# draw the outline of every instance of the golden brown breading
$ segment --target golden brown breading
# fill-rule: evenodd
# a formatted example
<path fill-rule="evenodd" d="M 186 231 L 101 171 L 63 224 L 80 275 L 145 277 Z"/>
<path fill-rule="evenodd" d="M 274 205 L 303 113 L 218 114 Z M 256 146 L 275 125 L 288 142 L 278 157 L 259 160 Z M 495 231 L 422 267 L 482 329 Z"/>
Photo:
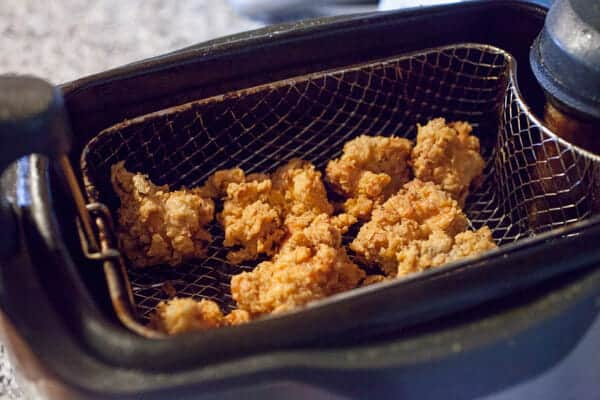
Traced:
<path fill-rule="evenodd" d="M 418 125 L 418 131 L 416 145 L 412 151 L 410 162 L 413 168 L 415 177 L 423 181 L 431 181 L 438 184 L 455 198 L 461 207 L 464 205 L 471 184 L 477 184 L 483 172 L 485 163 L 480 153 L 480 145 L 479 140 L 476 136 L 470 135 L 472 128 L 468 122 L 452 122 L 447 125 L 443 118 L 435 118 L 423 126 Z"/>
<path fill-rule="evenodd" d="M 281 192 L 285 201 L 286 211 L 286 215 L 297 216 L 302 216 L 308 213 L 314 217 L 323 213 L 331 215 L 333 211 L 333 207 L 327 197 L 326 190 L 322 181 L 322 175 L 310 162 L 296 158 L 294 158 L 284 165 L 280 167 L 272 174 L 273 188 Z"/>
<path fill-rule="evenodd" d="M 285 217 L 283 197 L 279 191 L 273 190 L 271 179 L 266 179 L 261 181 L 252 181 L 239 183 L 230 183 L 227 187 L 227 197 L 224 202 L 222 211 L 218 216 L 219 222 L 223 225 L 225 234 L 223 245 L 228 247 L 235 246 L 241 246 L 240 250 L 230 251 L 227 256 L 228 261 L 236 264 L 245 260 L 254 259 L 260 254 L 273 255 L 287 233 L 284 223 Z"/>
<path fill-rule="evenodd" d="M 135 267 L 144 267 L 164 263 L 174 266 L 181 263 L 184 259 L 203 257 L 206 251 L 207 243 L 211 240 L 211 236 L 204 226 L 213 220 L 214 202 L 210 199 L 203 197 L 194 189 L 185 189 L 170 191 L 167 185 L 155 186 L 146 175 L 129 173 L 125 168 L 124 162 L 119 162 L 111 167 L 111 178 L 113 187 L 121 202 L 118 214 L 119 227 L 118 232 L 120 247 Z"/>
<path fill-rule="evenodd" d="M 238 309 L 234 309 L 228 314 L 224 316 L 223 321 L 226 326 L 234 326 L 249 322 L 251 319 L 250 315 L 247 311 Z"/>
<path fill-rule="evenodd" d="M 466 230 L 468 225 L 466 217 L 453 199 L 437 185 L 431 182 L 424 182 L 415 179 L 405 185 L 399 192 L 373 211 L 371 220 L 362 226 L 357 236 L 350 246 L 357 254 L 368 262 L 377 262 L 388 276 L 397 276 L 399 264 L 398 255 L 413 242 L 427 240 L 434 231 L 441 232 L 448 236 L 453 237 Z"/>
<path fill-rule="evenodd" d="M 326 169 L 326 178 L 336 192 L 348 198 L 344 206 L 346 212 L 361 219 L 368 218 L 374 205 L 379 204 L 398 191 L 409 179 L 410 171 L 407 165 L 413 143 L 403 138 L 362 135 L 348 142 L 344 145 L 342 157 L 329 162 Z"/>
<path fill-rule="evenodd" d="M 166 302 L 162 300 L 157 306 L 155 311 L 151 317 L 151 326 L 155 329 L 169 335 L 173 335 L 196 331 L 201 331 L 217 327 L 237 325 L 248 322 L 251 318 L 247 312 L 240 310 L 234 310 L 225 317 L 219 307 L 214 301 L 204 299 L 197 301 L 191 298 L 174 298 Z"/>
<path fill-rule="evenodd" d="M 383 275 L 375 274 L 377 275 L 372 275 L 366 276 L 364 280 L 362 281 L 361 286 L 367 286 L 385 281 L 385 280 L 389 279 L 389 278 Z"/>
<path fill-rule="evenodd" d="M 154 313 L 151 317 L 151 325 L 157 330 L 170 335 L 179 334 L 194 331 L 199 331 L 214 328 L 221 326 L 223 315 L 219 307 L 215 302 L 208 300 L 197 301 L 190 298 L 175 298 L 166 302 L 162 301 L 158 304 Z"/>
<path fill-rule="evenodd" d="M 199 190 L 201 190 L 204 196 L 212 198 L 221 198 L 227 195 L 227 188 L 230 183 L 241 183 L 246 181 L 246 177 L 244 171 L 239 168 L 233 168 L 231 169 L 218 170 L 209 177 L 206 182 Z"/>
<path fill-rule="evenodd" d="M 341 242 L 341 232 L 335 226 L 327 214 L 320 214 L 304 229 L 294 231 L 271 261 L 262 262 L 251 272 L 246 272 L 233 276 L 231 282 L 231 292 L 239 307 L 254 315 L 286 312 L 305 305 L 310 302 L 356 287 L 366 274 L 350 260 Z"/>
<path fill-rule="evenodd" d="M 416 240 L 409 243 L 408 246 L 400 250 L 396 255 L 398 262 L 398 277 L 404 276 L 416 272 L 441 265 L 467 257 L 478 255 L 497 247 L 492 238 L 490 229 L 485 226 L 476 231 L 467 231 L 460 233 L 453 237 L 441 231 L 433 231 L 426 240 Z"/>
<path fill-rule="evenodd" d="M 347 233 L 350 227 L 357 222 L 357 218 L 352 215 L 345 213 L 341 213 L 331 217 L 331 221 L 334 226 L 343 234 Z"/>
<path fill-rule="evenodd" d="M 254 174 L 244 177 L 242 170 L 231 170 L 219 171 L 212 176 L 206 186 L 225 188 L 227 195 L 224 202 L 223 211 L 217 216 L 225 231 L 224 246 L 241 246 L 241 249 L 228 253 L 229 262 L 236 263 L 255 258 L 260 254 L 273 255 L 289 231 L 300 230 L 308 226 L 315 217 L 322 213 L 330 215 L 334 209 L 329 202 L 320 174 L 310 162 L 298 159 L 293 159 L 273 172 L 270 178 L 263 174 Z M 336 226 L 345 231 L 355 220 L 350 216 L 340 215 L 335 218 Z"/>

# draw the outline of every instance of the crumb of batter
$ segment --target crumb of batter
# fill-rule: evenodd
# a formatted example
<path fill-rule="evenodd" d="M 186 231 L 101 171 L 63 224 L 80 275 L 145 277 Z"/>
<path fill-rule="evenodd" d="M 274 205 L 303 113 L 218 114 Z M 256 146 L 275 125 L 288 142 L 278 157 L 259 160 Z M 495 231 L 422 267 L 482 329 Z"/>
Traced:
<path fill-rule="evenodd" d="M 385 280 L 390 279 L 384 275 L 376 274 L 372 275 L 366 276 L 364 280 L 362 281 L 361 286 L 367 286 L 385 281 Z"/>
<path fill-rule="evenodd" d="M 223 317 L 224 325 L 229 326 L 234 326 L 249 322 L 251 319 L 250 315 L 247 311 L 238 309 L 234 309 L 228 314 Z"/>
<path fill-rule="evenodd" d="M 204 226 L 213 220 L 214 208 L 214 200 L 204 197 L 195 189 L 184 189 L 171 191 L 167 185 L 158 186 L 153 184 L 146 175 L 127 171 L 122 160 L 111 167 L 111 181 L 121 203 L 118 213 L 119 228 L 117 232 L 121 248 L 134 267 L 145 267 L 160 264 L 178 265 L 185 259 L 204 257 L 211 236 Z"/>
<path fill-rule="evenodd" d="M 367 219 L 375 205 L 380 204 L 390 196 L 396 193 L 410 178 L 410 170 L 408 166 L 408 161 L 412 147 L 412 142 L 404 138 L 362 135 L 344 144 L 342 157 L 329 162 L 326 169 L 326 179 L 332 185 L 333 190 L 347 198 L 344 207 L 346 212 L 360 219 Z"/>
<path fill-rule="evenodd" d="M 228 169 L 218 170 L 209 177 L 204 185 L 199 189 L 205 197 L 209 197 L 215 199 L 224 197 L 227 193 L 227 188 L 230 183 L 241 183 L 246 181 L 246 177 L 244 171 L 239 168 Z"/>
<path fill-rule="evenodd" d="M 161 301 L 157 306 L 155 311 L 151 317 L 151 326 L 155 329 L 169 335 L 174 335 L 226 326 L 231 326 L 249 322 L 250 318 L 249 314 L 242 310 L 234 310 L 225 317 L 219 307 L 214 301 L 203 299 L 199 301 L 189 298 L 174 298 L 168 301 Z"/>
<path fill-rule="evenodd" d="M 479 139 L 471 134 L 472 128 L 468 122 L 457 121 L 448 123 L 442 118 L 437 118 L 430 121 L 424 126 L 418 125 L 418 133 L 415 147 L 412 151 L 410 163 L 413 169 L 415 177 L 423 181 L 430 181 L 438 184 L 463 206 L 469 191 L 469 187 L 478 184 L 483 172 L 485 163 L 480 153 L 480 146 Z"/>
<path fill-rule="evenodd" d="M 231 292 L 240 309 L 248 311 L 251 315 L 274 314 L 290 311 L 322 298 L 357 287 L 365 275 L 364 271 L 351 261 L 341 243 L 341 232 L 332 222 L 328 214 L 320 214 L 304 229 L 293 231 L 280 250 L 271 261 L 262 262 L 251 272 L 246 272 L 233 276 L 231 282 Z"/>

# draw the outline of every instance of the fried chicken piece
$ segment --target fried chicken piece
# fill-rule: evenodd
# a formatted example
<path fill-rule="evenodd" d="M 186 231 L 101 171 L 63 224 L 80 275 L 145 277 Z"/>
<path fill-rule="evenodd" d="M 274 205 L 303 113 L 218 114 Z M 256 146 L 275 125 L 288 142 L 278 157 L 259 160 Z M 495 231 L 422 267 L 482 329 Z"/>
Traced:
<path fill-rule="evenodd" d="M 370 216 L 373 206 L 382 203 L 390 196 L 396 193 L 409 179 L 410 171 L 408 167 L 408 161 L 412 147 L 412 142 L 403 138 L 362 135 L 348 142 L 344 145 L 342 157 L 329 162 L 326 169 L 326 178 L 331 185 L 333 190 L 347 198 L 344 207 L 346 212 L 360 219 L 366 219 Z"/>
<path fill-rule="evenodd" d="M 437 185 L 431 182 L 423 182 L 416 179 L 404 185 L 398 194 L 389 198 L 383 205 L 379 206 L 373 211 L 371 220 L 362 226 L 357 236 L 349 247 L 368 262 L 377 262 L 388 276 L 396 276 L 406 260 L 406 254 L 416 254 L 427 258 L 428 252 L 435 252 L 435 246 L 439 245 L 441 249 L 435 253 L 438 260 L 442 260 L 442 253 L 447 252 L 447 260 L 454 259 L 467 255 L 471 251 L 475 252 L 486 247 L 479 244 L 470 248 L 463 243 L 469 235 L 459 235 L 467 230 L 468 224 L 467 219 L 455 200 Z M 477 238 L 485 239 L 486 237 L 482 232 Z M 426 265 L 429 261 L 424 260 L 421 264 Z M 495 246 L 490 238 L 489 245 Z M 429 263 L 433 266 L 442 264 Z M 454 241 L 458 247 L 454 249 Z"/>
<path fill-rule="evenodd" d="M 480 145 L 479 140 L 476 136 L 470 135 L 472 128 L 468 122 L 451 122 L 447 124 L 444 118 L 435 118 L 423 126 L 418 125 L 418 131 L 416 143 L 411 155 L 411 164 L 416 178 L 425 181 L 430 181 L 438 184 L 456 200 L 463 207 L 471 185 L 477 185 L 482 175 L 485 163 L 480 153 Z"/>
<path fill-rule="evenodd" d="M 286 312 L 305 305 L 310 302 L 356 287 L 366 274 L 351 261 L 341 243 L 341 233 L 327 214 L 319 214 L 306 228 L 293 231 L 280 250 L 271 261 L 262 262 L 251 272 L 246 272 L 233 276 L 231 282 L 231 292 L 240 309 L 246 310 L 252 315 Z"/>
<path fill-rule="evenodd" d="M 254 259 L 260 254 L 273 255 L 287 233 L 284 223 L 285 219 L 285 211 L 283 195 L 278 191 L 274 190 L 270 178 L 260 181 L 253 181 L 238 183 L 230 183 L 227 187 L 227 197 L 224 203 L 222 212 L 218 214 L 218 219 L 224 228 L 225 236 L 223 245 L 228 247 L 241 246 L 240 250 L 230 251 L 227 255 L 228 261 L 236 264 L 249 259 Z"/>
<path fill-rule="evenodd" d="M 291 229 L 297 228 L 301 229 L 305 227 L 318 215 L 324 213 L 330 216 L 333 212 L 333 207 L 328 199 L 325 187 L 322 180 L 322 173 L 315 169 L 312 163 L 298 158 L 294 158 L 284 165 L 280 167 L 272 174 L 273 188 L 281 192 L 285 201 L 286 215 L 292 217 L 288 220 L 288 224 Z"/>
<path fill-rule="evenodd" d="M 166 302 L 162 300 L 157 306 L 155 311 L 151 317 L 151 326 L 155 329 L 169 335 L 173 335 L 196 331 L 201 331 L 218 327 L 238 325 L 249 321 L 250 317 L 248 313 L 242 310 L 234 310 L 225 317 L 219 307 L 214 301 L 204 299 L 197 301 L 191 298 L 174 298 Z"/>
<path fill-rule="evenodd" d="M 289 231 L 300 230 L 308 226 L 315 217 L 322 213 L 332 215 L 333 207 L 329 202 L 320 174 L 310 162 L 298 159 L 293 159 L 276 170 L 270 177 L 263 174 L 251 174 L 246 177 L 241 170 L 229 170 L 219 171 L 211 176 L 205 186 L 206 190 L 218 193 L 225 190 L 227 194 L 222 211 L 218 216 L 219 222 L 223 225 L 225 232 L 224 246 L 242 246 L 239 250 L 228 252 L 228 261 L 236 263 L 255 258 L 260 254 L 273 255 Z M 347 215 L 340 215 L 335 218 L 335 225 L 345 232 L 356 220 Z"/>
<path fill-rule="evenodd" d="M 441 231 L 433 231 L 427 239 L 410 242 L 408 246 L 399 251 L 396 256 L 398 261 L 398 277 L 404 276 L 430 268 L 440 266 L 466 257 L 475 256 L 497 247 L 492 238 L 490 229 L 485 226 L 476 231 L 465 231 L 453 237 Z"/>
<path fill-rule="evenodd" d="M 153 184 L 146 175 L 129 173 L 126 169 L 122 161 L 111 167 L 111 179 L 113 187 L 121 202 L 118 214 L 119 227 L 118 232 L 120 247 L 135 267 L 143 267 L 165 263 L 174 266 L 186 259 L 204 257 L 208 242 L 212 239 L 210 234 L 204 226 L 213 220 L 214 206 L 212 199 L 203 197 L 194 189 L 185 189 L 170 191 L 167 185 L 158 186 Z"/>

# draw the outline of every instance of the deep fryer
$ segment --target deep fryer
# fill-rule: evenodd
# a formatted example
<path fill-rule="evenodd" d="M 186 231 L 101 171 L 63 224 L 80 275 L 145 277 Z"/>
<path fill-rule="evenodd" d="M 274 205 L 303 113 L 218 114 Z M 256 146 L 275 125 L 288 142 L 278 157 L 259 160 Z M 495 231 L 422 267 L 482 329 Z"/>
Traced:
<path fill-rule="evenodd" d="M 186 172 L 215 158 L 217 164 L 239 162 L 230 146 L 252 160 L 247 168 L 266 158 L 270 168 L 285 158 L 267 158 L 275 150 L 289 147 L 276 139 L 289 140 L 303 154 L 314 150 L 315 161 L 336 155 L 335 144 L 320 152 L 315 142 L 297 140 L 307 121 L 287 116 L 292 126 L 285 134 L 271 133 L 272 145 L 262 152 L 251 144 L 266 141 L 259 133 L 242 129 L 257 123 L 291 109 L 289 101 L 310 100 L 326 114 L 320 94 L 295 96 L 289 88 L 321 81 L 320 90 L 327 89 L 327 81 L 357 83 L 348 89 L 329 90 L 327 97 L 343 112 L 347 99 L 363 99 L 369 88 L 357 75 L 384 76 L 391 71 L 392 89 L 403 89 L 420 109 L 399 119 L 392 112 L 381 132 L 411 134 L 411 127 L 436 113 L 474 118 L 481 131 L 495 132 L 487 147 L 488 171 L 487 189 L 475 195 L 469 215 L 475 226 L 496 217 L 507 245 L 483 258 L 459 263 L 400 282 L 395 282 L 338 296 L 300 312 L 235 328 L 160 340 L 145 338 L 125 328 L 116 316 L 130 315 L 127 290 L 107 290 L 102 268 L 118 277 L 120 266 L 86 259 L 81 251 L 70 193 L 64 191 L 47 158 L 35 155 L 23 158 L 4 176 L 4 189 L 15 206 L 20 237 L 18 253 L 2 268 L 2 305 L 25 350 L 32 350 L 59 386 L 85 394 L 104 396 L 142 392 L 158 398 L 169 389 L 184 396 L 267 382 L 296 380 L 356 395 L 373 390 L 368 380 L 388 381 L 387 389 L 400 385 L 413 394 L 439 391 L 422 380 L 448 379 L 494 360 L 496 368 L 518 358 L 524 361 L 514 373 L 495 375 L 493 369 L 469 390 L 479 395 L 539 372 L 560 358 L 582 333 L 594 316 L 593 294 L 597 292 L 599 276 L 593 267 L 598 258 L 596 157 L 548 134 L 535 116 L 544 101 L 527 64 L 529 45 L 542 27 L 544 9 L 522 2 L 481 2 L 456 6 L 319 20 L 274 27 L 194 47 L 62 86 L 73 134 L 72 165 L 92 154 L 82 171 L 91 201 L 102 201 L 115 211 L 107 188 L 105 163 L 126 156 L 140 169 L 174 185 L 199 183 L 210 172 L 207 166 L 185 175 L 164 163 L 181 161 L 168 145 L 176 142 L 186 127 L 204 143 L 221 145 L 184 159 Z M 369 110 L 355 111 L 341 123 L 335 115 L 309 136 L 322 135 L 321 146 L 340 132 L 354 136 Z M 268 110 L 251 114 L 250 121 L 232 120 L 234 128 L 214 118 L 205 131 L 193 126 L 192 112 L 210 116 L 251 108 L 260 103 Z M 169 158 L 134 144 L 120 153 L 89 149 L 111 135 L 150 141 L 153 150 L 165 145 Z M 451 68 L 430 68 L 439 57 L 464 64 L 453 85 L 466 92 L 457 96 L 429 87 Z M 149 276 L 133 276 L 134 302 L 157 296 L 140 294 Z M 427 85 L 393 77 L 393 71 L 414 71 Z M 207 277 L 206 265 L 190 265 L 189 270 L 199 282 Z M 531 162 L 541 150 L 550 161 L 531 173 Z M 546 193 L 549 186 L 557 196 L 537 198 L 538 189 Z M 485 65 L 494 71 L 467 70 Z M 541 189 L 528 188 L 534 177 Z M 505 345 L 507 338 L 516 344 L 509 351 Z M 541 346 L 551 349 L 534 358 Z M 510 78 L 518 64 L 518 81 Z M 159 158 L 149 164 L 148 153 Z M 416 63 L 412 70 L 401 63 Z"/>

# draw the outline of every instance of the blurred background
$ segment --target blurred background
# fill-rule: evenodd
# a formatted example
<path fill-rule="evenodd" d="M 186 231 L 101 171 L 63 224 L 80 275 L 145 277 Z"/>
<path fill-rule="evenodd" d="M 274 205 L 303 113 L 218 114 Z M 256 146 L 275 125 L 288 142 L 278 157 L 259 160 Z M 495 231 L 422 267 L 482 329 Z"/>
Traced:
<path fill-rule="evenodd" d="M 0 5 L 0 46 L 5 54 L 0 60 L 0 73 L 10 72 L 31 73 L 47 79 L 54 83 L 61 83 L 114 67 L 160 54 L 216 37 L 256 28 L 262 25 L 245 17 L 236 15 L 229 4 L 222 0 L 179 0 L 175 1 L 155 0 L 104 0 L 100 1 L 82 0 L 1 0 Z"/>
<path fill-rule="evenodd" d="M 0 60 L 0 73 L 14 72 L 35 74 L 58 84 L 128 63 L 157 55 L 214 38 L 257 28 L 268 24 L 321 16 L 326 16 L 451 2 L 455 0 L 179 0 L 175 1 L 155 0 L 104 0 L 100 1 L 82 0 L 2 0 L 0 4 L 0 45 L 5 55 Z"/>
<path fill-rule="evenodd" d="M 321 16 L 325 16 L 457 2 L 462 0 L 178 0 L 174 1 L 158 0 L 104 0 L 100 1 L 82 0 L 1 0 L 0 5 L 0 46 L 5 54 L 0 60 L 0 73 L 14 72 L 35 74 L 57 84 L 62 83 L 111 68 L 178 49 L 214 38 L 257 28 L 269 24 Z M 542 3 L 547 3 L 552 0 L 536 0 Z"/>

